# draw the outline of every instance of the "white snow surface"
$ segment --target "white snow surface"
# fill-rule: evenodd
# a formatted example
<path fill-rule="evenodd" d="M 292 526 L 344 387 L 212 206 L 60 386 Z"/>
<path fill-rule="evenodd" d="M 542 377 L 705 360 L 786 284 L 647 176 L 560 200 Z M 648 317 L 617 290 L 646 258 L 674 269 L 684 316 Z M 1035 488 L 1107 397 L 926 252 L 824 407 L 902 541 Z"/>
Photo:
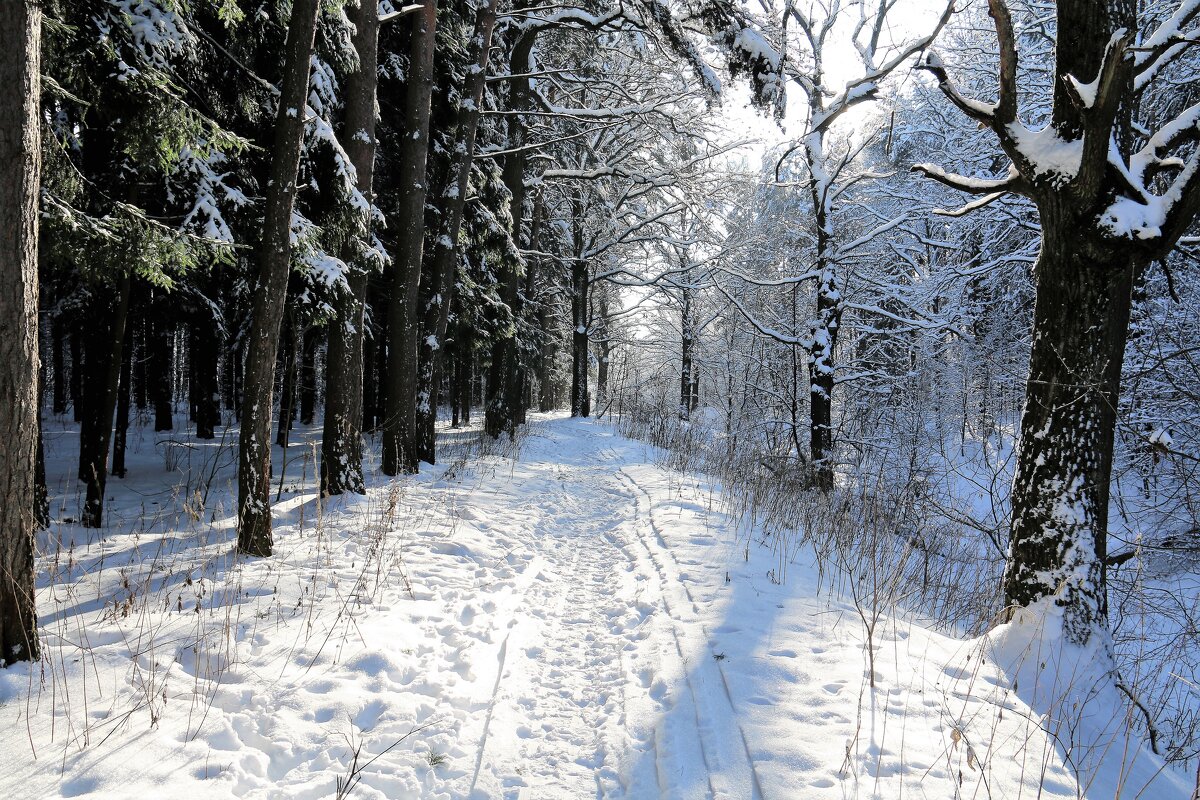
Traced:
<path fill-rule="evenodd" d="M 1122 732 L 1120 702 L 1087 657 L 1046 659 L 1042 647 L 1062 648 L 1038 626 L 1054 614 L 1028 615 L 976 641 L 941 635 L 886 609 L 863 608 L 832 595 L 801 542 L 767 542 L 753 525 L 727 516 L 714 483 L 659 466 L 655 450 L 591 421 L 538 416 L 514 460 L 509 452 L 465 456 L 478 432 L 441 431 L 447 462 L 321 506 L 312 480 L 316 431 L 300 431 L 288 453 L 281 501 L 274 505 L 276 554 L 267 560 L 234 557 L 231 482 L 235 431 L 214 442 L 134 431 L 130 478 L 109 478 L 110 526 L 91 532 L 64 521 L 79 501 L 69 464 L 78 444 L 73 428 L 46 431 L 56 523 L 40 544 L 38 596 L 45 659 L 0 671 L 0 793 L 7 797 L 331 798 L 358 753 L 355 798 L 918 798 L 1189 797 L 1186 783 Z M 1077 735 L 1091 748 L 1078 778 L 1043 722 L 1065 743 Z M 1051 702 L 1037 691 L 1049 675 Z"/>

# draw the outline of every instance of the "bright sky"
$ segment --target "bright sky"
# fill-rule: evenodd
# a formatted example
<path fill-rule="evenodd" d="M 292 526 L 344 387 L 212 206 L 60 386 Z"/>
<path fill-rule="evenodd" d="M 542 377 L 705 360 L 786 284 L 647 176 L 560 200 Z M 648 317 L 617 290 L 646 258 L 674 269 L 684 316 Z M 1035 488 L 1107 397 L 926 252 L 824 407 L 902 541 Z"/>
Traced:
<path fill-rule="evenodd" d="M 806 100 L 797 87 L 789 83 L 787 109 L 782 125 L 751 108 L 749 90 L 745 80 L 733 81 L 723 75 L 725 99 L 720 113 L 732 135 L 760 140 L 757 144 L 744 150 L 751 163 L 756 163 L 763 153 L 780 143 L 792 141 L 804 132 L 807 124 Z M 948 0 L 902 0 L 889 16 L 892 21 L 882 39 L 895 46 L 924 35 L 935 26 Z M 845 20 L 839 22 L 824 55 L 829 85 L 839 89 L 862 74 L 861 59 L 849 40 L 858 16 L 857 9 L 842 10 Z M 847 113 L 842 122 L 843 126 L 853 126 L 870 114 L 871 103 L 866 103 Z M 910 74 L 911 65 L 904 65 L 892 76 L 909 82 L 916 78 Z M 814 6 L 825 5 L 820 0 Z M 816 10 L 814 17 L 823 13 Z"/>
<path fill-rule="evenodd" d="M 789 82 L 787 109 L 783 123 L 751 107 L 749 86 L 745 79 L 733 80 L 722 74 L 723 100 L 719 113 L 729 139 L 754 139 L 753 143 L 730 154 L 728 161 L 734 164 L 742 162 L 751 169 L 757 169 L 765 155 L 780 145 L 794 141 L 807 129 L 807 102 L 802 92 Z M 858 16 L 857 9 L 851 8 L 837 26 L 824 54 L 828 84 L 836 90 L 843 88 L 847 82 L 861 76 L 863 68 L 859 55 L 849 40 Z M 895 22 L 882 37 L 884 42 L 895 45 L 923 36 L 933 29 L 948 0 L 900 0 L 891 16 Z M 872 112 L 872 102 L 859 105 L 845 114 L 839 124 L 844 129 L 867 128 L 862 124 Z M 628 308 L 644 301 L 648 290 L 625 289 L 624 307 Z M 893 79 L 914 81 L 910 63 L 893 72 Z M 632 327 L 635 338 L 651 337 L 651 331 L 645 324 L 635 323 Z M 816 4 L 828 0 L 812 0 Z"/>

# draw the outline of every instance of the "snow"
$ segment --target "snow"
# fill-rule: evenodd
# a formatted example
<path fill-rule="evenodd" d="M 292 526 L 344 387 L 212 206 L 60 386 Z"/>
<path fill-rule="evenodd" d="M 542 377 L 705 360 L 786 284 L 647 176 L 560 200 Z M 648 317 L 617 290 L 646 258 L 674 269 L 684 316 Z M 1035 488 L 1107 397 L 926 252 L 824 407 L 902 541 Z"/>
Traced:
<path fill-rule="evenodd" d="M 1091 108 L 1094 106 L 1098 89 L 1099 77 L 1088 83 L 1083 83 L 1073 76 L 1068 75 L 1067 77 L 1076 92 L 1079 96 L 1085 108 Z"/>
<path fill-rule="evenodd" d="M 168 69 L 172 59 L 190 52 L 196 46 L 197 38 L 180 14 L 147 0 L 108 0 L 106 18 L 99 17 L 93 18 L 105 39 L 111 31 L 112 25 L 125 25 L 128 29 L 136 54 L 143 64 L 158 69 Z M 138 70 L 128 65 L 123 66 L 136 75 Z"/>
<path fill-rule="evenodd" d="M 215 442 L 133 430 L 129 479 L 109 481 L 109 526 L 89 531 L 69 522 L 78 501 L 70 464 L 78 446 L 73 425 L 45 431 L 55 523 L 40 539 L 38 600 L 45 660 L 0 671 L 0 790 L 8 797 L 329 797 L 359 750 L 356 798 L 785 798 L 1115 797 L 1186 798 L 1186 783 L 1126 737 L 1098 653 L 1062 649 L 1051 604 L 971 641 L 934 633 L 883 605 L 832 596 L 798 536 L 772 538 L 726 509 L 712 481 L 661 466 L 662 454 L 597 422 L 539 415 L 524 433 L 519 449 L 482 443 L 477 431 L 441 431 L 444 463 L 400 480 L 376 479 L 365 497 L 347 496 L 323 504 L 315 492 L 316 431 L 297 430 L 274 508 L 276 552 L 270 559 L 245 559 L 232 554 L 234 430 L 219 430 Z M 1081 748 L 1064 758 L 1067 740 Z"/>
<path fill-rule="evenodd" d="M 755 61 L 760 60 L 768 64 L 773 72 L 778 72 L 781 61 L 780 55 L 767 41 L 761 34 L 752 28 L 745 27 L 739 29 L 732 42 L 732 47 L 744 51 L 751 60 Z"/>
<path fill-rule="evenodd" d="M 1147 194 L 1143 199 L 1136 199 L 1123 195 L 1119 196 L 1101 213 L 1099 223 L 1116 236 L 1150 240 L 1160 237 L 1169 212 L 1175 198 Z"/>
<path fill-rule="evenodd" d="M 1129 721 L 1122 713 L 1113 713 L 1123 705 L 1111 676 L 1112 664 L 1109 641 L 1096 637 L 1085 647 L 1074 646 L 1063 639 L 1063 608 L 1057 604 L 1057 598 L 1050 597 L 1017 612 L 1011 622 L 998 626 L 980 640 L 980 655 L 999 667 L 1013 687 L 1012 694 L 1029 707 L 1043 710 L 1042 724 L 1060 746 L 1070 752 L 1070 763 L 1082 778 L 1079 784 L 1088 797 L 1112 796 L 1149 797 L 1189 797 L 1190 788 L 1178 773 L 1168 770 L 1129 733 Z"/>
<path fill-rule="evenodd" d="M 1135 63 L 1139 68 L 1139 73 L 1135 78 L 1135 89 L 1139 91 L 1147 87 L 1163 66 L 1177 57 L 1196 41 L 1200 31 L 1195 30 L 1185 31 L 1184 26 L 1200 9 L 1200 0 L 1181 0 L 1174 13 L 1168 18 L 1148 37 L 1144 39 L 1135 55 Z"/>
<path fill-rule="evenodd" d="M 1173 438 L 1168 430 L 1164 428 L 1158 428 L 1153 431 L 1148 440 L 1151 445 L 1157 445 L 1163 448 L 1169 449 L 1173 446 L 1174 442 Z"/>
<path fill-rule="evenodd" d="M 1081 165 L 1083 150 L 1083 140 L 1065 140 L 1060 138 L 1051 124 L 1037 131 L 1032 131 L 1019 122 L 1012 122 L 1005 128 L 1021 153 L 1039 175 L 1049 174 L 1057 177 L 1060 182 L 1068 182 L 1078 174 Z"/>

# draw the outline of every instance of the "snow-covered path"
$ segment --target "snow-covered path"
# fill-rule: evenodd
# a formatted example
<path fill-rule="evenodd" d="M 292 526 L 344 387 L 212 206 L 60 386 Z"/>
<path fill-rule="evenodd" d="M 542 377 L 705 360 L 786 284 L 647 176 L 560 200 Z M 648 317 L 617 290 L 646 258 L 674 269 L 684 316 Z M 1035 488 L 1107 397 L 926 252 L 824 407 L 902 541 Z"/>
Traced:
<path fill-rule="evenodd" d="M 519 460 L 458 499 L 459 536 L 469 527 L 492 539 L 490 550 L 500 547 L 503 559 L 477 558 L 469 548 L 457 554 L 476 563 L 472 570 L 459 571 L 460 584 L 443 588 L 439 597 L 451 604 L 461 597 L 493 596 L 492 587 L 500 588 L 504 601 L 465 602 L 450 622 L 429 628 L 430 638 L 469 642 L 452 669 L 465 674 L 473 684 L 469 702 L 448 695 L 441 715 L 452 719 L 468 709 L 454 737 L 466 768 L 451 795 L 491 797 L 757 797 L 762 795 L 716 659 L 710 659 L 694 606 L 679 583 L 679 569 L 649 520 L 648 493 L 624 467 L 645 462 L 645 448 L 588 423 L 559 423 L 533 434 Z M 670 724 L 658 724 L 671 708 Z"/>
<path fill-rule="evenodd" d="M 101 539 L 64 523 L 44 545 L 39 596 L 48 653 L 40 672 L 19 667 L 0 674 L 0 796 L 329 798 L 345 780 L 354 798 L 632 798 L 824 798 L 1077 797 L 1080 789 L 1034 717 L 979 645 L 942 636 L 875 610 L 830 599 L 804 556 L 790 564 L 794 542 L 767 541 L 724 513 L 719 494 L 706 480 L 655 465 L 653 450 L 592 421 L 549 418 L 532 423 L 517 459 L 503 453 L 459 458 L 323 508 L 314 497 L 311 462 L 297 444 L 276 511 L 277 552 L 270 560 L 241 560 L 230 549 L 232 525 L 219 500 L 146 519 L 146 506 L 192 497 L 190 486 L 164 490 L 161 462 L 135 463 L 146 483 L 117 485 L 112 529 Z M 52 454 L 71 453 L 67 433 L 49 439 Z M 218 451 L 186 472 L 211 475 Z M 1186 797 L 1161 781 L 1149 797 Z"/>

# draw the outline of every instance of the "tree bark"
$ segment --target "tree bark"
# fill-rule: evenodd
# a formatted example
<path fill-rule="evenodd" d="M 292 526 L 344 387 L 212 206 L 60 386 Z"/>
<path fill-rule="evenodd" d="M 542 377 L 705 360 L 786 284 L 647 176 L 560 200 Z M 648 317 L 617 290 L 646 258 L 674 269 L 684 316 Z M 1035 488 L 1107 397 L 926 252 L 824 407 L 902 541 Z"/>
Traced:
<path fill-rule="evenodd" d="M 681 309 L 681 360 L 680 399 L 678 409 L 679 420 L 689 421 L 691 409 L 694 331 L 694 325 L 691 290 L 685 287 L 681 291 L 682 296 Z"/>
<path fill-rule="evenodd" d="M 558 394 L 555 379 L 555 363 L 560 342 L 560 332 L 555 324 L 555 311 L 552 304 L 557 299 L 553 296 L 545 299 L 539 309 L 539 327 L 544 337 L 542 346 L 538 356 L 538 377 L 539 385 L 538 410 L 544 413 L 554 410 L 558 405 Z"/>
<path fill-rule="evenodd" d="M 430 301 L 426 309 L 424 330 L 428 335 L 420 345 L 417 412 L 419 457 L 432 464 L 435 460 L 435 428 L 438 393 L 442 379 L 442 369 L 455 274 L 459 255 L 458 243 L 462 226 L 475 148 L 476 135 L 482 106 L 493 33 L 496 22 L 497 0 L 487 0 L 478 9 L 471 44 L 471 66 L 463 87 L 464 100 L 458 112 L 458 129 L 455 141 L 455 161 L 452 168 L 452 180 L 444 196 L 443 223 L 435 244 L 432 275 L 435 282 L 429 291 Z"/>
<path fill-rule="evenodd" d="M 82 378 L 82 341 L 78 324 L 69 325 L 69 345 L 71 361 L 71 367 L 69 379 L 69 386 L 73 420 L 77 423 L 81 423 L 83 419 Z"/>
<path fill-rule="evenodd" d="M 836 272 L 827 266 L 822 272 L 817 290 L 817 318 L 810 334 L 812 341 L 809 350 L 808 363 L 810 395 L 810 454 L 813 467 L 812 477 L 815 487 L 823 491 L 831 491 L 834 485 L 833 425 L 832 400 L 834 385 L 834 351 L 839 327 L 840 301 L 836 285 Z"/>
<path fill-rule="evenodd" d="M 80 476 L 86 483 L 85 502 L 80 523 L 85 527 L 100 528 L 103 523 L 103 511 L 109 460 L 109 449 L 113 431 L 131 288 L 131 279 L 127 272 L 119 278 L 115 306 L 99 308 L 97 330 L 102 332 L 85 352 L 88 381 L 85 391 L 86 412 L 80 435 Z"/>
<path fill-rule="evenodd" d="M 589 272 L 587 263 L 579 258 L 572 260 L 571 272 L 572 286 L 572 370 L 571 415 L 585 417 L 590 416 L 590 399 L 588 383 L 589 363 L 589 331 L 588 308 Z"/>
<path fill-rule="evenodd" d="M 1002 0 L 989 0 L 1001 48 L 998 102 L 983 112 L 960 101 L 955 105 L 992 128 L 1014 168 L 1007 189 L 1030 197 L 1038 207 L 1042 231 L 1041 249 L 1035 269 L 1036 295 L 1030 364 L 1013 487 L 1010 545 L 1003 586 L 1008 608 L 1029 606 L 1051 597 L 1062 609 L 1065 639 L 1081 645 L 1106 628 L 1106 536 L 1116 414 L 1134 283 L 1150 260 L 1166 258 L 1185 228 L 1194 222 L 1200 198 L 1181 206 L 1177 202 L 1155 234 L 1123 237 L 1105 229 L 1103 213 L 1114 198 L 1130 196 L 1128 180 L 1113 164 L 1128 159 L 1133 104 L 1133 62 L 1127 50 L 1136 27 L 1134 0 L 1058 0 L 1051 134 L 1079 148 L 1079 165 L 1068 173 L 1041 169 L 1013 136 L 1012 125 L 1018 124 L 1017 49 L 1010 15 Z M 1095 101 L 1078 103 L 1072 76 L 1096 77 Z M 956 99 L 943 70 L 937 80 L 951 100 Z M 971 190 L 956 180 L 949 184 Z"/>
<path fill-rule="evenodd" d="M 244 392 L 244 380 L 245 370 L 244 349 L 243 342 L 239 341 L 230 348 L 229 356 L 232 361 L 231 372 L 231 381 L 232 404 L 235 422 L 241 422 Z"/>
<path fill-rule="evenodd" d="M 451 428 L 458 429 L 461 425 L 460 417 L 461 411 L 461 396 L 459 387 L 461 367 L 460 358 L 456 357 L 451 360 L 451 383 L 450 392 L 451 414 Z"/>
<path fill-rule="evenodd" d="M 611 351 L 609 293 L 608 287 L 602 285 L 598 293 L 599 315 L 599 323 L 596 332 L 598 351 L 598 362 L 596 392 L 596 405 L 600 414 L 604 414 L 604 409 L 608 400 L 610 367 L 610 355 Z"/>
<path fill-rule="evenodd" d="M 378 331 L 364 331 L 363 354 L 364 375 L 363 373 L 362 430 L 374 433 L 379 430 L 382 415 L 381 404 L 381 360 L 383 348 L 378 347 L 380 336 Z"/>
<path fill-rule="evenodd" d="M 144 303 L 142 309 L 137 317 L 134 332 L 134 346 L 131 351 L 132 367 L 131 382 L 134 406 L 140 411 L 145 410 L 148 406 L 148 400 L 146 380 L 148 309 Z"/>
<path fill-rule="evenodd" d="M 67 393 L 64 342 L 66 335 L 65 325 L 61 315 L 55 314 L 52 324 L 51 340 L 52 354 L 52 384 L 53 398 L 52 413 L 57 416 L 65 414 L 67 406 Z"/>
<path fill-rule="evenodd" d="M 345 492 L 366 493 L 362 465 L 362 429 L 364 413 L 364 382 L 370 377 L 364 374 L 365 305 L 369 274 L 363 268 L 354 268 L 348 277 L 349 291 L 338 295 L 336 303 L 337 316 L 330 326 L 326 368 L 326 391 L 321 464 L 321 491 L 326 495 L 337 495 Z M 346 10 L 356 30 L 352 40 L 358 56 L 359 68 L 347 78 L 345 90 L 345 128 L 348 133 L 346 151 L 356 172 L 357 188 L 369 202 L 374 203 L 373 184 L 376 147 L 376 108 L 379 23 L 374 6 L 360 2 L 360 6 Z M 370 230 L 371 214 L 368 210 L 364 228 Z"/>
<path fill-rule="evenodd" d="M 220 403 L 218 383 L 221 327 L 219 320 L 214 318 L 212 309 L 204 303 L 191 327 L 190 345 L 192 370 L 190 378 L 192 383 L 196 433 L 197 439 L 210 440 L 215 438 L 215 428 L 220 422 Z"/>
<path fill-rule="evenodd" d="M 6 332 L 0 339 L 0 459 L 0 661 L 5 665 L 39 658 L 34 591 L 33 535 L 35 527 L 34 490 L 38 445 L 38 206 L 40 186 L 40 144 L 39 131 L 41 10 L 37 2 L 9 2 L 0 16 L 0 319 L 5 320 Z"/>
<path fill-rule="evenodd" d="M 221 400 L 221 408 L 227 411 L 233 411 L 235 407 L 235 359 L 236 349 L 230 345 L 229 336 L 221 335 L 219 343 L 220 348 L 219 365 Z"/>
<path fill-rule="evenodd" d="M 310 425 L 314 422 L 317 395 L 316 388 L 316 359 L 319 340 L 319 330 L 315 327 L 309 327 L 301 337 L 300 360 L 298 370 L 299 420 L 302 425 Z"/>
<path fill-rule="evenodd" d="M 254 294 L 244 381 L 244 401 L 239 446 L 238 494 L 238 551 L 255 556 L 270 556 L 273 544 L 270 503 L 270 436 L 274 371 L 289 274 L 291 220 L 303 133 L 310 67 L 319 5 L 318 0 L 294 0 L 285 46 L 284 71 L 275 124 L 269 180 L 266 185 L 263 233 L 258 250 L 259 274 Z"/>
<path fill-rule="evenodd" d="M 1107 613 L 1105 564 L 1109 497 L 1117 407 L 1136 265 L 1128 253 L 1106 246 L 1080 247 L 1080 226 L 1072 214 L 1061 220 L 1043 203 L 1042 218 L 1042 248 L 1037 264 L 1033 343 L 1013 488 L 1010 557 L 1003 584 L 1008 605 L 1024 606 L 1057 593 L 1068 610 L 1067 626 L 1078 641 L 1086 641 L 1089 631 L 1104 623 Z"/>
<path fill-rule="evenodd" d="M 280 407 L 276 443 L 279 447 L 286 447 L 288 443 L 288 435 L 293 426 L 295 414 L 295 382 L 297 358 L 294 327 L 289 319 L 283 327 L 278 358 L 279 362 L 278 369 L 280 377 Z"/>
<path fill-rule="evenodd" d="M 112 474 L 120 478 L 126 477 L 126 448 L 130 414 L 131 394 L 133 327 L 127 322 L 125 326 L 124 343 L 122 350 L 117 402 L 115 428 L 113 439 Z"/>
<path fill-rule="evenodd" d="M 387 398 L 383 435 L 382 471 L 387 475 L 416 472 L 419 460 L 416 425 L 417 386 L 418 302 L 423 256 L 426 179 L 434 66 L 437 2 L 428 0 L 413 16 L 411 48 L 406 76 L 405 135 L 400 155 L 398 221 L 401 227 L 394 254 L 392 296 L 388 311 L 389 336 L 388 343 Z"/>
<path fill-rule="evenodd" d="M 49 529 L 50 524 L 50 518 L 49 495 L 45 464 L 43 428 L 39 413 L 37 436 L 37 446 L 35 470 L 34 509 L 35 528 L 41 530 Z"/>
<path fill-rule="evenodd" d="M 455 386 L 454 390 L 458 397 L 457 405 L 459 410 L 458 421 L 459 426 L 469 424 L 471 420 L 472 400 L 472 387 L 475 361 L 472 343 L 460 340 L 459 345 L 458 356 L 455 361 L 456 367 Z"/>
<path fill-rule="evenodd" d="M 173 327 L 164 321 L 165 313 L 160 304 L 151 304 L 151 312 L 153 316 L 150 327 L 147 359 L 147 380 L 149 384 L 150 400 L 154 407 L 155 419 L 155 433 L 173 430 L 173 379 L 174 373 L 173 362 L 174 340 Z"/>
<path fill-rule="evenodd" d="M 532 63 L 532 52 L 537 32 L 527 31 L 515 42 L 510 60 L 508 109 L 512 113 L 508 118 L 508 146 L 512 152 L 505 156 L 501 177 L 510 195 L 509 211 L 512 242 L 520 247 L 526 193 L 525 180 L 527 153 L 524 146 L 528 137 L 528 123 L 521 112 L 531 111 L 532 92 L 528 76 Z M 513 386 L 520 383 L 520 366 L 516 340 L 510 336 L 494 341 L 488 379 L 484 429 L 489 436 L 498 437 L 502 432 L 514 433 L 517 425 Z M 501 279 L 500 297 L 511 310 L 516 322 L 522 310 L 520 292 L 522 273 L 517 265 L 505 271 Z"/>

